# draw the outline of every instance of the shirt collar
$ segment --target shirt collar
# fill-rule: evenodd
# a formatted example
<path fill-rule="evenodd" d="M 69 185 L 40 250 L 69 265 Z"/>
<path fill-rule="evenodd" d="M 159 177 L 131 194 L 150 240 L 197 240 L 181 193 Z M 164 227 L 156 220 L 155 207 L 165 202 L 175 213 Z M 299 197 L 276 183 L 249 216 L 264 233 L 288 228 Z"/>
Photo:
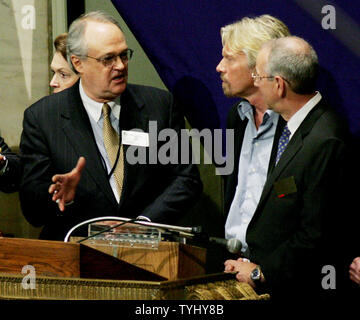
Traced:
<path fill-rule="evenodd" d="M 303 121 L 311 110 L 318 104 L 322 97 L 320 93 L 320 92 L 317 91 L 315 96 L 313 97 L 302 107 L 288 120 L 287 125 L 290 132 L 291 133 L 290 138 L 291 138 L 296 131 L 300 126 Z"/>
<path fill-rule="evenodd" d="M 101 119 L 102 113 L 102 109 L 103 103 L 99 102 L 96 101 L 90 98 L 85 92 L 82 85 L 81 79 L 80 78 L 79 89 L 81 98 L 85 108 L 91 118 L 97 122 Z M 107 103 L 110 107 L 111 108 L 111 112 L 116 119 L 119 120 L 121 107 L 120 104 L 120 96 L 113 101 L 111 101 Z"/>
<path fill-rule="evenodd" d="M 241 100 L 237 107 L 238 109 L 238 113 L 242 121 L 243 120 L 246 118 L 254 120 L 253 111 L 253 106 L 246 100 Z M 269 109 L 264 113 L 263 122 L 264 123 L 269 119 L 275 119 L 277 115 L 273 110 L 269 110 Z"/>
<path fill-rule="evenodd" d="M 243 120 L 247 117 L 249 118 L 249 113 L 253 111 L 253 109 L 250 103 L 246 100 L 241 100 L 237 107 L 239 115 L 242 121 Z"/>

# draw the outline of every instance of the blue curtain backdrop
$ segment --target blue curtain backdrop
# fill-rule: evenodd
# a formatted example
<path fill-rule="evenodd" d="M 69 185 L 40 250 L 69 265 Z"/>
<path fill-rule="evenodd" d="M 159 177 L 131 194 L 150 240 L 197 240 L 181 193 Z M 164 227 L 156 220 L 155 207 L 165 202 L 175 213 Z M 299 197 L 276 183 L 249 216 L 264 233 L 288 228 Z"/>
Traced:
<path fill-rule="evenodd" d="M 220 28 L 245 16 L 257 16 L 263 14 L 270 14 L 282 20 L 289 28 L 292 34 L 303 37 L 313 45 L 318 54 L 322 70 L 318 88 L 326 99 L 347 118 L 352 132 L 360 137 L 360 1 L 285 0 L 119 0 L 111 0 L 147 54 L 167 88 L 184 103 L 186 116 L 192 126 L 199 129 L 206 128 L 225 128 L 227 112 L 236 100 L 226 98 L 223 94 L 219 77 L 215 69 L 221 58 L 221 49 Z M 336 28 L 330 30 L 327 25 Z M 335 12 L 335 16 L 330 15 Z"/>

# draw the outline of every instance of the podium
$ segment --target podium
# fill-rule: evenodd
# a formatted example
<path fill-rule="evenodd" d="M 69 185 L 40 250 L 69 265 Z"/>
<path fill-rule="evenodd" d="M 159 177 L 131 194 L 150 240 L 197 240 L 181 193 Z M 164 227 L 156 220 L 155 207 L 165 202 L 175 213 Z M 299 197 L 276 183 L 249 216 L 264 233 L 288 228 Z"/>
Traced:
<path fill-rule="evenodd" d="M 0 238 L 0 299 L 46 299 L 97 300 L 101 299 L 110 300 L 114 299 L 129 300 L 153 300 L 214 299 L 218 300 L 227 299 L 253 300 L 268 299 L 269 295 L 258 295 L 248 284 L 236 282 L 234 274 L 224 273 L 207 275 L 202 272 L 200 259 L 194 261 L 194 266 L 190 268 L 184 268 L 194 257 L 190 254 L 202 251 L 197 248 L 193 248 L 179 244 L 162 244 L 162 250 L 163 260 L 158 260 L 158 265 L 151 271 L 128 262 L 150 254 L 146 261 L 153 259 L 150 253 L 144 253 L 142 248 L 138 254 L 124 250 L 119 254 L 124 260 L 114 256 L 90 246 L 78 243 L 14 238 Z M 31 266 L 34 271 L 34 288 L 25 285 L 30 274 L 22 274 L 23 266 Z M 159 268 L 161 264 L 165 265 L 169 260 L 173 267 Z M 166 250 L 173 253 L 166 259 Z M 190 275 L 192 269 L 196 274 Z"/>
<path fill-rule="evenodd" d="M 92 240 L 86 240 L 85 245 L 113 256 L 121 260 L 143 269 L 150 271 L 163 277 L 168 280 L 175 280 L 187 278 L 195 276 L 205 275 L 206 253 L 206 249 L 200 247 L 188 245 L 176 242 L 161 241 L 156 249 L 143 249 L 127 247 L 107 245 L 103 245 L 102 241 Z M 84 239 L 80 237 L 73 237 L 69 239 L 72 243 Z"/>

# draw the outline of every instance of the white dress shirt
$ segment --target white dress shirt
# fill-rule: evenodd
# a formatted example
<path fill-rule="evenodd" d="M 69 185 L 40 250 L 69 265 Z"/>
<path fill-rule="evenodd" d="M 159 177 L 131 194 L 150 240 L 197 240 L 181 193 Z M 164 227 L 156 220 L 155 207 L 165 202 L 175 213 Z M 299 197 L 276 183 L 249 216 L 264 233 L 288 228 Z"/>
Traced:
<path fill-rule="evenodd" d="M 82 101 L 86 111 L 89 117 L 93 132 L 95 137 L 96 143 L 102 157 L 102 162 L 107 171 L 108 175 L 111 172 L 112 166 L 107 154 L 103 140 L 103 120 L 102 109 L 103 103 L 95 101 L 87 96 L 82 86 L 81 79 L 80 81 L 79 88 Z M 113 101 L 106 103 L 111 107 L 110 120 L 112 125 L 118 134 L 120 133 L 119 124 L 121 106 L 120 105 L 120 96 Z M 110 176 L 110 184 L 114 194 L 118 203 L 120 200 L 120 196 L 118 192 L 114 175 Z"/>
<path fill-rule="evenodd" d="M 312 98 L 301 108 L 288 120 L 287 125 L 289 130 L 291 134 L 290 135 L 289 141 L 290 141 L 292 137 L 301 124 L 308 114 L 315 106 L 320 101 L 322 97 L 320 93 L 321 92 L 316 92 L 316 95 Z"/>
<path fill-rule="evenodd" d="M 233 200 L 228 215 L 225 226 L 225 237 L 228 239 L 235 238 L 241 241 L 242 245 L 242 252 L 245 252 L 247 248 L 246 237 L 246 231 L 256 209 L 266 180 L 270 157 L 275 133 L 279 115 L 270 110 L 266 111 L 261 124 L 257 130 L 254 119 L 253 108 L 248 102 L 244 100 L 239 104 L 238 109 L 239 116 L 243 121 L 246 117 L 248 120 L 244 135 L 239 162 L 238 177 L 238 182 Z"/>

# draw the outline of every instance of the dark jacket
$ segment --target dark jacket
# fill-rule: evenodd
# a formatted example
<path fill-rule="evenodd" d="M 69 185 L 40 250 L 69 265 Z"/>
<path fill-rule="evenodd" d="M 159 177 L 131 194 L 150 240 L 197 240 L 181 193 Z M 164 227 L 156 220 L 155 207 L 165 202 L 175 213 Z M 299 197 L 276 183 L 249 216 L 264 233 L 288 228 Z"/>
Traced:
<path fill-rule="evenodd" d="M 136 164 L 132 165 L 125 161 L 124 172 L 124 185 L 119 205 L 113 193 L 97 147 L 88 116 L 81 100 L 78 83 L 72 87 L 59 93 L 45 97 L 30 107 L 25 111 L 20 149 L 23 155 L 24 165 L 24 176 L 20 193 L 21 206 L 26 219 L 35 226 L 45 225 L 41 238 L 62 240 L 69 229 L 79 222 L 95 217 L 106 216 L 116 216 L 132 218 L 142 215 L 149 217 L 153 222 L 174 223 L 198 200 L 202 187 L 196 165 L 166 164 Z M 184 119 L 181 111 L 170 93 L 156 88 L 129 84 L 121 96 L 120 130 L 142 129 L 145 133 L 149 131 L 149 121 L 157 121 L 157 131 L 167 128 L 172 128 L 178 133 L 184 125 Z M 69 172 L 75 165 L 80 156 L 84 156 L 87 162 L 77 189 L 73 205 L 67 207 L 64 214 L 60 214 L 56 204 L 52 202 L 48 190 L 53 174 Z M 124 144 L 124 155 L 130 146 Z M 149 161 L 149 148 L 144 147 Z M 161 147 L 160 141 L 155 152 Z"/>

